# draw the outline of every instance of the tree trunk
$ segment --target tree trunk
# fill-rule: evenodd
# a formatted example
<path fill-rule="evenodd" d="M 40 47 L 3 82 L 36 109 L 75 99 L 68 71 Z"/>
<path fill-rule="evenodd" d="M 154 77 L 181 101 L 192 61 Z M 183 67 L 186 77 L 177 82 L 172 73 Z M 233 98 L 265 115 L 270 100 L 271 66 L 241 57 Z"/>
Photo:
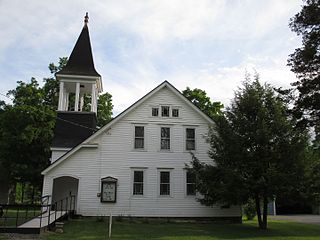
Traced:
<path fill-rule="evenodd" d="M 9 194 L 8 199 L 9 204 L 15 204 L 16 202 L 16 183 L 15 183 L 13 184 L 12 184 L 9 190 Z"/>
<path fill-rule="evenodd" d="M 264 197 L 263 200 L 263 229 L 267 229 L 267 222 L 268 206 L 268 199 L 265 195 Z"/>
<path fill-rule="evenodd" d="M 32 204 L 34 204 L 35 188 L 32 184 L 32 194 L 31 198 L 32 200 Z"/>
<path fill-rule="evenodd" d="M 24 197 L 25 185 L 23 182 L 21 185 L 21 203 L 25 202 L 24 201 Z"/>
<path fill-rule="evenodd" d="M 259 196 L 257 194 L 255 197 L 256 211 L 258 220 L 259 228 L 262 228 L 263 224 L 263 222 L 261 216 L 260 200 Z"/>

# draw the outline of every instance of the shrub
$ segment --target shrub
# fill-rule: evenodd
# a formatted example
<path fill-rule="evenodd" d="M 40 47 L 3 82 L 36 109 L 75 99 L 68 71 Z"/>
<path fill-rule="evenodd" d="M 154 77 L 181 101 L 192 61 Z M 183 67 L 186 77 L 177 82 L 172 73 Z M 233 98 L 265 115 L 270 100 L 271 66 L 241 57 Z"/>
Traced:
<path fill-rule="evenodd" d="M 101 215 L 102 216 L 97 216 L 96 219 L 97 222 L 104 222 L 104 219 L 105 217 Z"/>
<path fill-rule="evenodd" d="M 243 214 L 246 216 L 247 220 L 253 220 L 256 215 L 256 210 L 255 203 L 253 199 L 249 199 L 247 203 L 243 206 Z"/>
<path fill-rule="evenodd" d="M 123 215 L 121 214 L 115 217 L 117 218 L 115 220 L 118 222 L 123 222 Z"/>

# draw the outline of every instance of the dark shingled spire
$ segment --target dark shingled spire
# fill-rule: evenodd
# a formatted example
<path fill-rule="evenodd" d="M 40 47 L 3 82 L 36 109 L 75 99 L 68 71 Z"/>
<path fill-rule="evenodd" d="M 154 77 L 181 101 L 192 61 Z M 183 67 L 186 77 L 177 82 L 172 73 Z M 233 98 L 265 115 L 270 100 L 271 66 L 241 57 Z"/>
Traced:
<path fill-rule="evenodd" d="M 67 65 L 60 71 L 56 73 L 58 74 L 69 75 L 76 75 L 95 76 L 99 77 L 101 76 L 95 69 L 93 59 L 91 46 L 88 27 L 87 25 L 89 17 L 87 12 L 86 14 L 83 28 L 78 39 L 72 52 L 70 56 Z"/>

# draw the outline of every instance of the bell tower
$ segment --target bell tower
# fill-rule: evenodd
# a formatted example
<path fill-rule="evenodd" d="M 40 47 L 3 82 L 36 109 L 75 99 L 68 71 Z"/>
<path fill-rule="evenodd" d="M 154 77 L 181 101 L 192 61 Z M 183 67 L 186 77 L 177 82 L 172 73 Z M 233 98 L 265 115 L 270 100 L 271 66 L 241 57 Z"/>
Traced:
<path fill-rule="evenodd" d="M 84 94 L 88 94 L 91 95 L 91 103 L 90 112 L 97 113 L 97 101 L 98 93 L 102 93 L 102 85 L 101 76 L 95 69 L 93 59 L 91 46 L 88 27 L 88 12 L 86 14 L 83 28 L 66 65 L 62 70 L 56 73 L 56 77 L 60 84 L 59 98 L 58 111 L 67 111 L 82 112 L 84 103 Z M 74 104 L 72 107 L 69 100 L 71 92 L 74 94 Z"/>
<path fill-rule="evenodd" d="M 89 18 L 87 12 L 84 19 L 84 25 L 66 65 L 63 69 L 56 73 L 56 78 L 59 82 L 59 97 L 56 124 L 54 131 L 54 137 L 51 148 L 52 153 L 51 162 L 53 162 L 68 151 L 85 140 L 96 131 L 97 115 L 97 104 L 98 94 L 102 92 L 102 82 L 101 75 L 95 70 L 89 34 L 88 23 Z M 89 96 L 90 100 L 89 105 L 85 112 L 84 105 L 84 96 Z"/>

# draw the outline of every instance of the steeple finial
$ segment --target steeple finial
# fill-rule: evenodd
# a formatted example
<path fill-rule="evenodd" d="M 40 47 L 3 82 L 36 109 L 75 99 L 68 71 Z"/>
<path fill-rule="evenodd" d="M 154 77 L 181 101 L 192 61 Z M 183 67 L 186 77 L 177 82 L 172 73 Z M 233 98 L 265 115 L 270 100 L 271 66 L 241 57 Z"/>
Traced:
<path fill-rule="evenodd" d="M 88 14 L 88 12 L 86 12 L 86 14 L 84 18 L 84 24 L 86 25 L 87 24 L 89 19 Z"/>

